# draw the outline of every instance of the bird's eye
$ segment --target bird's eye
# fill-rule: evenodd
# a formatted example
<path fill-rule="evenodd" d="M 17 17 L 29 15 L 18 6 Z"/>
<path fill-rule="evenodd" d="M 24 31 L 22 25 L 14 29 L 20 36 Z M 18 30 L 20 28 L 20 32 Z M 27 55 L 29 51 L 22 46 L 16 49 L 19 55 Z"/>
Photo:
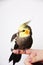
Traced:
<path fill-rule="evenodd" d="M 25 31 L 24 29 L 23 32 Z"/>

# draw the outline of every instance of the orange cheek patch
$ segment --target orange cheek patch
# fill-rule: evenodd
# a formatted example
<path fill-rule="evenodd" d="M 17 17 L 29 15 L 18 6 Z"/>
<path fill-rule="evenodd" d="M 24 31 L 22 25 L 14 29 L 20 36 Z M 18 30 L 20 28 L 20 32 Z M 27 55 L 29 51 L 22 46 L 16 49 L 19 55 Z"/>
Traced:
<path fill-rule="evenodd" d="M 30 30 L 26 30 L 25 33 L 28 34 L 30 33 Z"/>

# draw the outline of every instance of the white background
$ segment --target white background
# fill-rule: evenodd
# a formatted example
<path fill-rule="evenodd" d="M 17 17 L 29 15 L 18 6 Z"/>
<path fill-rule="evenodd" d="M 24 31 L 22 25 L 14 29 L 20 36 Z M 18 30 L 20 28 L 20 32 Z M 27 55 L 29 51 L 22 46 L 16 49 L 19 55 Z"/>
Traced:
<path fill-rule="evenodd" d="M 43 49 L 43 0 L 0 0 L 0 65 L 12 65 L 12 61 L 10 64 L 8 61 L 9 57 L 11 53 L 11 49 L 10 51 L 12 44 L 10 41 L 12 35 L 16 32 L 17 32 L 17 30 L 20 24 L 21 24 L 26 21 L 30 20 L 32 21 L 28 24 L 31 26 L 33 33 L 33 37 L 32 35 L 33 39 L 33 42 L 32 49 Z M 26 55 L 23 55 L 21 61 L 15 65 L 24 65 L 24 60 L 26 57 Z"/>

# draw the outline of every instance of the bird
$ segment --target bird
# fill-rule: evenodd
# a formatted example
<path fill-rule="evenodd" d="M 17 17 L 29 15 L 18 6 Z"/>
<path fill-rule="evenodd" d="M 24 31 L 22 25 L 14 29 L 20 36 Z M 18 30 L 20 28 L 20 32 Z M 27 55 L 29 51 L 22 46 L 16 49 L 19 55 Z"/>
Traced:
<path fill-rule="evenodd" d="M 23 50 L 30 49 L 33 43 L 32 32 L 32 31 L 31 27 L 27 24 L 31 21 L 28 21 L 19 26 L 18 31 L 17 33 L 13 34 L 11 38 L 11 43 L 15 38 L 15 42 L 14 49 L 11 49 L 11 51 L 15 49 L 22 49 Z M 19 62 L 22 56 L 21 54 L 16 54 L 12 53 L 10 56 L 9 61 L 10 63 L 13 59 L 13 65 L 15 65 L 15 63 Z M 43 65 L 43 63 L 39 62 L 36 62 L 31 64 L 35 65 Z"/>
<path fill-rule="evenodd" d="M 32 30 L 30 26 L 27 24 L 31 21 L 28 21 L 24 23 L 19 26 L 18 31 L 17 33 L 13 34 L 11 38 L 11 43 L 15 38 L 15 42 L 14 49 L 22 49 L 23 50 L 31 48 L 33 42 L 32 35 Z M 22 55 L 20 54 L 16 54 L 12 53 L 10 56 L 9 61 L 10 63 L 13 59 L 13 65 L 15 65 L 15 63 L 20 61 Z M 11 50 L 13 50 L 12 48 Z"/>

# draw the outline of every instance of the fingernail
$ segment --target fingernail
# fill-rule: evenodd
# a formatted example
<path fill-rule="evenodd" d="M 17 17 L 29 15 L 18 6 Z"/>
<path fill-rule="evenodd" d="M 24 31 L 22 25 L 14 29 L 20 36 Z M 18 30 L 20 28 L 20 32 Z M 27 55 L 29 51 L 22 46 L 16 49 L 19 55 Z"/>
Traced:
<path fill-rule="evenodd" d="M 17 51 L 15 50 L 11 51 L 14 53 L 17 53 Z"/>

